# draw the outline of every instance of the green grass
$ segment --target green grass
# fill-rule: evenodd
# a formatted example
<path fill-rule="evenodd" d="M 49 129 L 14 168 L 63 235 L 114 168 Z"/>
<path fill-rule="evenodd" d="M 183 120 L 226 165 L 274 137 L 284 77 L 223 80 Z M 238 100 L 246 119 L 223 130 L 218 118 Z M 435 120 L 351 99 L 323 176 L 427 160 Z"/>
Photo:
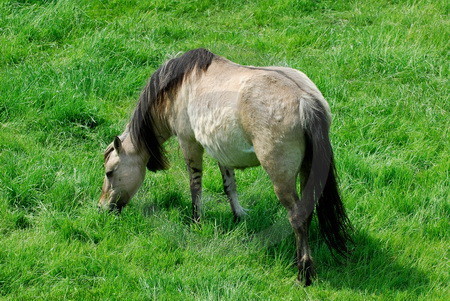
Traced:
<path fill-rule="evenodd" d="M 177 299 L 224 300 L 258 299 L 281 300 L 446 300 L 450 299 L 449 281 L 450 154 L 449 47 L 449 3 L 443 0 L 415 1 L 333 1 L 329 0 L 235 1 L 194 0 L 117 1 L 10 1 L 0 0 L 0 298 L 7 300 L 84 300 L 88 299 L 115 300 Z M 220 174 L 213 160 L 206 158 L 204 186 L 205 217 L 201 225 L 191 225 L 188 178 L 176 140 L 168 141 L 167 148 L 171 162 L 171 170 L 148 175 L 141 190 L 120 216 L 97 212 L 96 205 L 103 177 L 102 152 L 116 134 L 121 133 L 150 74 L 167 58 L 196 47 L 205 47 L 238 63 L 250 65 L 284 65 L 302 70 L 315 82 L 331 105 L 334 116 L 332 138 L 343 197 L 355 230 L 355 251 L 348 261 L 336 263 L 319 237 L 315 220 L 310 240 L 319 277 L 312 287 L 304 288 L 295 283 L 296 270 L 293 265 L 294 241 L 286 220 L 286 213 L 275 197 L 267 175 L 259 168 L 237 172 L 238 188 L 243 206 L 251 209 L 248 219 L 236 225 L 222 192 Z"/>

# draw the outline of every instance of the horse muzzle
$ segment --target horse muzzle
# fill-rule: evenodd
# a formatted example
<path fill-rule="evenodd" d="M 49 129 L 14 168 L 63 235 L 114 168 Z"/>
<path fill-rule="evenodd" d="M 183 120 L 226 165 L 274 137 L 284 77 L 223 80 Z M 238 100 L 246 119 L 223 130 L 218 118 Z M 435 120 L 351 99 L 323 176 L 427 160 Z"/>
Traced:
<path fill-rule="evenodd" d="M 110 195 L 108 196 L 104 196 L 103 193 L 98 203 L 98 208 L 99 212 L 101 211 L 105 211 L 121 213 L 122 210 L 128 202 L 127 199 L 121 196 L 115 197 Z"/>

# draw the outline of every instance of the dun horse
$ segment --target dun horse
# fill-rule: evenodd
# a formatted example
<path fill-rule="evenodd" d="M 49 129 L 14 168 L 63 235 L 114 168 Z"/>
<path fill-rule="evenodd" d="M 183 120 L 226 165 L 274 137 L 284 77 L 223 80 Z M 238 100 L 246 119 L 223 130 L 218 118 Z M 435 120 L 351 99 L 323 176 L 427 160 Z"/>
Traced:
<path fill-rule="evenodd" d="M 105 151 L 104 162 L 106 172 L 99 207 L 111 210 L 121 210 L 129 201 L 143 182 L 146 168 L 151 171 L 164 170 L 167 165 L 163 143 L 174 134 L 177 138 L 188 168 L 194 221 L 199 222 L 201 213 L 202 169 L 202 156 L 204 151 L 217 160 L 223 179 L 224 189 L 228 197 L 235 219 L 241 218 L 245 213 L 237 198 L 234 170 L 261 165 L 269 175 L 278 199 L 286 209 L 296 238 L 298 277 L 305 285 L 309 285 L 314 274 L 308 239 L 308 232 L 314 206 L 318 215 L 319 229 L 330 249 L 341 255 L 348 253 L 346 243 L 350 238 L 348 231 L 350 227 L 336 184 L 332 150 L 329 138 L 329 129 L 331 118 L 329 106 L 313 82 L 302 72 L 286 67 L 255 67 L 239 65 L 203 49 L 196 49 L 168 61 L 155 72 L 140 96 L 139 102 L 124 133 L 115 139 Z M 296 190 L 296 180 L 300 175 L 301 199 Z"/>

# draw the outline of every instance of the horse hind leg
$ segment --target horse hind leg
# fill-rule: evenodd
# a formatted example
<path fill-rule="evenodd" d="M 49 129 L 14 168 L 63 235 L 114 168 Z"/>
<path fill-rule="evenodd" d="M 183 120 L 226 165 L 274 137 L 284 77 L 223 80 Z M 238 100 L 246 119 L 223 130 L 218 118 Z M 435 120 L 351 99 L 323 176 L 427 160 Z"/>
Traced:
<path fill-rule="evenodd" d="M 308 242 L 309 232 L 309 228 L 312 220 L 313 212 L 305 212 L 300 226 L 303 232 L 304 241 L 300 242 L 300 243 L 304 249 L 304 254 L 303 252 L 304 260 L 298 261 L 299 269 L 299 281 L 304 280 L 306 286 L 311 284 L 310 280 L 315 274 L 311 255 L 310 254 L 310 248 Z M 306 185 L 310 172 L 310 162 L 309 158 L 304 158 L 301 166 L 300 175 L 300 183 L 302 194 Z M 300 206 L 304 208 L 307 206 L 302 206 L 299 201 Z"/>
<path fill-rule="evenodd" d="M 237 221 L 241 220 L 246 214 L 246 210 L 240 204 L 238 200 L 236 189 L 235 173 L 234 169 L 230 168 L 224 166 L 219 163 L 219 168 L 221 172 L 223 183 L 224 192 L 227 196 L 234 216 L 234 220 Z"/>
<path fill-rule="evenodd" d="M 275 193 L 282 204 L 287 210 L 289 221 L 294 231 L 296 243 L 296 261 L 298 268 L 298 280 L 307 286 L 311 284 L 314 276 L 313 262 L 308 241 L 309 227 L 311 222 L 312 212 L 307 212 L 305 204 L 302 204 L 296 189 L 296 181 L 299 173 L 304 151 L 297 143 L 287 144 L 269 147 L 262 148 L 255 146 L 256 153 L 261 164 L 268 174 L 273 184 Z"/>
<path fill-rule="evenodd" d="M 274 189 L 277 196 L 280 201 L 288 211 L 289 221 L 294 231 L 296 242 L 296 261 L 299 272 L 298 275 L 298 280 L 307 286 L 311 284 L 315 273 L 314 272 L 313 264 L 310 247 L 308 242 L 309 230 L 312 217 L 312 213 L 308 213 L 302 205 L 298 195 L 296 191 L 295 178 L 293 179 L 287 179 L 279 181 L 273 181 Z"/>
<path fill-rule="evenodd" d="M 299 208 L 294 209 L 289 211 L 289 220 L 294 230 L 296 241 L 297 264 L 299 272 L 298 275 L 298 280 L 308 286 L 312 283 L 312 279 L 315 275 L 311 253 L 308 241 L 309 231 L 310 224 L 312 219 L 312 214 L 306 217 Z"/>

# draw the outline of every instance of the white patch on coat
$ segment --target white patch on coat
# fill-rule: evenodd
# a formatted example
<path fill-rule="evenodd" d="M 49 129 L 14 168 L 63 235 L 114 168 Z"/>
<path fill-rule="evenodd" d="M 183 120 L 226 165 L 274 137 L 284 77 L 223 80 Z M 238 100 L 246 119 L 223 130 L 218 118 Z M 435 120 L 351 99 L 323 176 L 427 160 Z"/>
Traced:
<path fill-rule="evenodd" d="M 246 137 L 238 119 L 237 105 L 238 101 L 238 93 L 229 91 L 219 91 L 212 94 L 207 94 L 201 95 L 193 105 L 188 105 L 188 113 L 191 125 L 196 139 L 205 149 L 207 153 L 226 167 L 240 168 L 260 165 L 254 151 L 253 146 Z M 198 104 L 207 109 L 199 109 Z"/>

